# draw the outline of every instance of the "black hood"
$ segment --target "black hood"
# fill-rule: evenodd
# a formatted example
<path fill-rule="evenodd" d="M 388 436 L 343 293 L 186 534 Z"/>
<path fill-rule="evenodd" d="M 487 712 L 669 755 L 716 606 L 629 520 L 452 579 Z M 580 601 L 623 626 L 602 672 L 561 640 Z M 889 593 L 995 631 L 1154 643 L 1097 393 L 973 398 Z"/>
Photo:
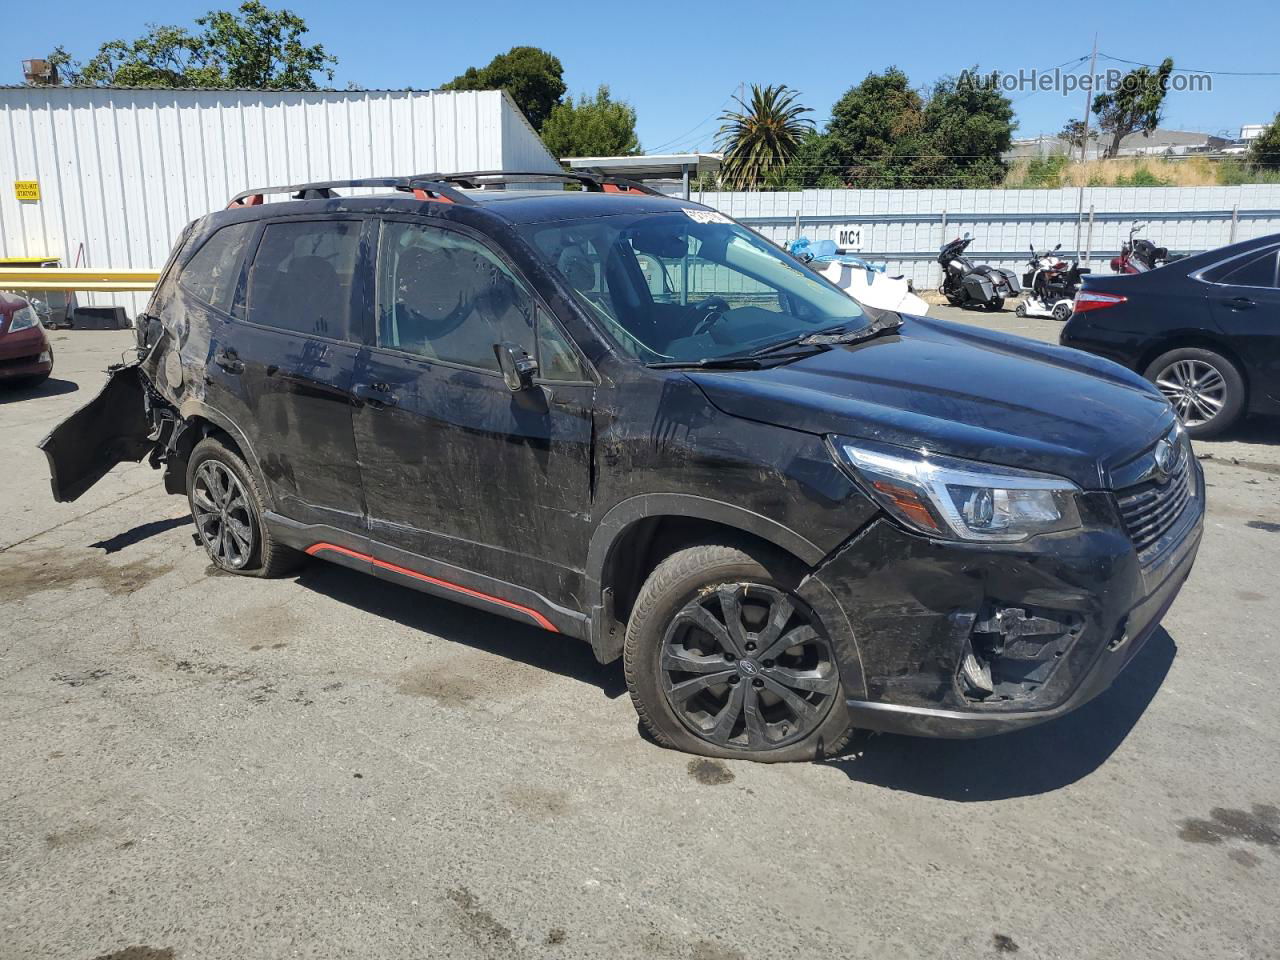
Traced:
<path fill-rule="evenodd" d="M 842 345 L 787 364 L 760 370 L 697 371 L 688 374 L 718 408 L 731 415 L 819 434 L 841 434 L 1063 476 L 1088 490 L 1108 487 L 1110 472 L 1147 449 L 1174 424 L 1173 410 L 1153 386 L 1120 365 L 1078 351 L 928 318 L 907 317 L 898 332 L 859 344 Z"/>

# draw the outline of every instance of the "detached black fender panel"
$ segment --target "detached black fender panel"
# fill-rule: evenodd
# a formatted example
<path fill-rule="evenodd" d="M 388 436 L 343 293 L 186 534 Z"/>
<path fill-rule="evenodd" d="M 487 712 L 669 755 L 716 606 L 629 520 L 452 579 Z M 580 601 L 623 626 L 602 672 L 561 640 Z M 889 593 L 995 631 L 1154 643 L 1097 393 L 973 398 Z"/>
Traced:
<path fill-rule="evenodd" d="M 151 431 L 145 399 L 145 387 L 139 365 L 132 363 L 113 370 L 97 396 L 57 426 L 39 444 L 49 463 L 53 498 L 60 503 L 76 500 L 114 467 L 123 462 L 139 462 L 151 449 L 153 444 L 149 437 Z"/>

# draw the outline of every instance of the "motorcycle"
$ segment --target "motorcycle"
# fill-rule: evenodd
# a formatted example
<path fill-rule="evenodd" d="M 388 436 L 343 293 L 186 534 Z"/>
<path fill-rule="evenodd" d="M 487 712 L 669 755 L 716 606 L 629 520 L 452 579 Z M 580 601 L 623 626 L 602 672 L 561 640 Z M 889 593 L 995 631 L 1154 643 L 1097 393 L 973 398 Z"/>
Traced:
<path fill-rule="evenodd" d="M 1020 317 L 1034 316 L 1051 318 L 1064 322 L 1070 318 L 1073 310 L 1074 298 L 1081 285 L 1081 277 L 1092 270 L 1080 266 L 1078 261 L 1073 261 L 1069 264 L 1055 255 L 1061 247 L 1061 242 L 1051 250 L 1038 253 L 1032 245 L 1028 269 L 1024 274 L 1022 283 L 1028 291 L 1027 298 L 1016 306 L 1015 314 Z"/>
<path fill-rule="evenodd" d="M 1017 276 L 1011 271 L 983 264 L 976 265 L 962 254 L 973 239 L 967 232 L 963 237 L 955 239 L 941 248 L 936 261 L 943 267 L 943 281 L 938 290 L 952 306 L 975 306 L 995 311 L 1002 309 L 1006 298 L 1018 295 L 1021 289 Z"/>
<path fill-rule="evenodd" d="M 1143 223 L 1134 223 L 1130 229 L 1129 238 L 1122 246 L 1119 256 L 1111 260 L 1111 269 L 1118 274 L 1135 274 L 1147 272 L 1165 264 L 1180 259 L 1182 255 L 1171 255 L 1167 248 L 1158 246 L 1143 238 L 1135 239 L 1136 235 L 1147 226 Z"/>

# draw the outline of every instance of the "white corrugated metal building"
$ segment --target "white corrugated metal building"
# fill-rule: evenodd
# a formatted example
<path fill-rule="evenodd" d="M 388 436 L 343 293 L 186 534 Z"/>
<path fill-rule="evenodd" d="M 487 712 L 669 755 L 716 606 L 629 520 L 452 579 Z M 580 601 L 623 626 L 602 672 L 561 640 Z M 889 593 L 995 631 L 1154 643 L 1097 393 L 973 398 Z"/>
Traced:
<path fill-rule="evenodd" d="M 233 195 L 250 187 L 331 179 L 496 169 L 552 172 L 561 168 L 505 92 L 377 91 L 286 92 L 50 87 L 0 87 L 0 258 L 59 256 L 65 266 L 146 269 L 161 266 L 183 224 L 225 205 Z M 98 294 L 80 298 L 91 305 L 121 304 L 134 316 L 147 301 L 143 294 Z M 18 200 L 16 181 L 38 181 L 39 200 Z"/>

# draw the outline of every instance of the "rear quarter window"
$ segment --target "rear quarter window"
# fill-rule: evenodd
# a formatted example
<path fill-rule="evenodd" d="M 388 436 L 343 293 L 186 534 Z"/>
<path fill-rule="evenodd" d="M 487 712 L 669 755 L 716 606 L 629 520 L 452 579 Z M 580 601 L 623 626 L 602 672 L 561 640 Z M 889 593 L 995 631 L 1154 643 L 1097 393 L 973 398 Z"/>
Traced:
<path fill-rule="evenodd" d="M 223 227 L 214 232 L 184 266 L 179 277 L 179 285 L 196 298 L 222 311 L 230 313 L 235 296 L 235 290 L 247 242 L 255 225 L 251 221 Z"/>
<path fill-rule="evenodd" d="M 1225 285 L 1273 288 L 1277 286 L 1277 250 L 1273 248 L 1261 254 L 1253 253 L 1242 256 L 1220 265 L 1205 273 L 1205 278 L 1211 282 Z"/>

